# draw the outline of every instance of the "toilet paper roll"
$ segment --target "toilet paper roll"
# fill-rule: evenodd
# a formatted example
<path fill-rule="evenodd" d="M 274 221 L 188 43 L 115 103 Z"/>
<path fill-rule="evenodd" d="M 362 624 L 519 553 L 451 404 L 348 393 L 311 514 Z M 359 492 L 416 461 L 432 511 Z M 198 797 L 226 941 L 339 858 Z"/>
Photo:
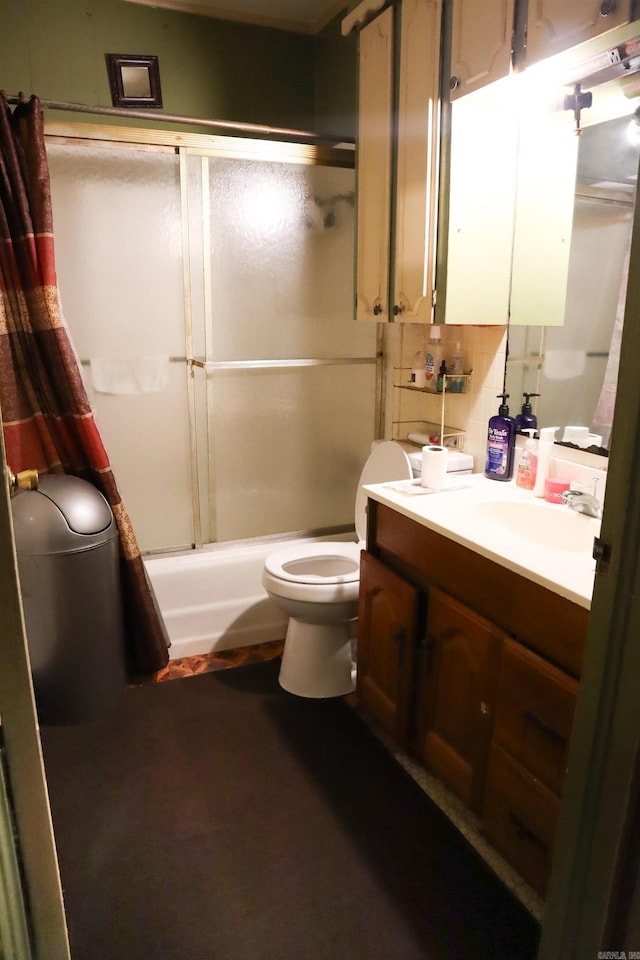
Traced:
<path fill-rule="evenodd" d="M 422 448 L 422 462 L 421 485 L 435 491 L 439 491 L 446 485 L 447 463 L 448 450 L 444 447 L 432 445 L 427 445 Z"/>

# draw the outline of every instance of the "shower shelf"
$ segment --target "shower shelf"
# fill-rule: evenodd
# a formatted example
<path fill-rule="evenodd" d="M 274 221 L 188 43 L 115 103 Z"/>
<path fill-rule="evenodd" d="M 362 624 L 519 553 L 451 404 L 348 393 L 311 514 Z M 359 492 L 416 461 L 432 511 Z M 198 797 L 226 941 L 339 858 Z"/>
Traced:
<path fill-rule="evenodd" d="M 431 396 L 455 395 L 464 394 L 468 392 L 471 380 L 471 374 L 449 375 L 443 375 L 443 391 L 439 392 L 434 391 L 426 387 L 418 387 L 411 383 L 409 379 L 405 380 L 402 378 L 410 376 L 411 372 L 410 368 L 396 368 L 396 379 L 400 378 L 402 382 L 397 382 L 393 384 L 396 389 L 407 390 Z"/>
<path fill-rule="evenodd" d="M 409 435 L 422 435 L 428 438 L 424 443 L 430 442 L 463 451 L 466 436 L 465 431 L 445 425 L 438 424 L 428 421 L 417 421 L 400 420 L 393 422 L 393 428 L 392 439 L 420 447 L 424 444 L 418 440 L 412 439 Z"/>
<path fill-rule="evenodd" d="M 416 434 L 428 438 L 425 442 L 432 442 L 460 450 L 464 450 L 465 438 L 465 431 L 447 424 L 445 413 L 446 404 L 450 396 L 457 396 L 468 392 L 472 374 L 450 376 L 445 375 L 443 379 L 443 392 L 437 393 L 424 387 L 417 387 L 409 382 L 410 368 L 395 368 L 394 388 L 440 399 L 440 422 L 424 419 L 420 420 L 399 418 L 393 422 L 392 433 L 393 439 L 414 444 L 419 447 L 424 444 L 408 435 Z"/>

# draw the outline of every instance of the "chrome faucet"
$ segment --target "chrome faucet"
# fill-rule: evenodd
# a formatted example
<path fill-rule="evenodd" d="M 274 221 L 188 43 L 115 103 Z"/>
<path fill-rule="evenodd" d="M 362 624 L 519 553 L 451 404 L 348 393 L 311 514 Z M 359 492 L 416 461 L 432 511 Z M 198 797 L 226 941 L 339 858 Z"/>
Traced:
<path fill-rule="evenodd" d="M 599 519 L 602 512 L 601 505 L 595 496 L 581 491 L 571 490 L 563 491 L 562 498 L 568 504 L 570 508 L 587 516 Z"/>

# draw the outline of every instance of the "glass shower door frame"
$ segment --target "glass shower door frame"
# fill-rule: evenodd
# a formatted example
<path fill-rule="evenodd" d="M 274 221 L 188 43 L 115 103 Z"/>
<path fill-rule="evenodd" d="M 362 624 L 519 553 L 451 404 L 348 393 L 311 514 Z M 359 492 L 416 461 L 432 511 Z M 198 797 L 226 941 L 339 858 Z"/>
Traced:
<path fill-rule="evenodd" d="M 213 378 L 207 375 L 223 371 L 282 370 L 289 368 L 358 365 L 372 365 L 376 368 L 374 412 L 375 438 L 381 437 L 383 370 L 382 332 L 377 326 L 375 354 L 369 356 L 324 358 L 318 357 L 216 360 L 213 338 L 213 296 L 210 266 L 211 260 L 209 162 L 211 158 L 218 158 L 332 166 L 353 168 L 353 155 L 348 151 L 329 151 L 303 145 L 259 141 L 248 144 L 246 150 L 230 149 L 226 146 L 206 149 L 189 147 L 180 150 L 183 197 L 183 229 L 185 256 L 185 307 L 187 363 L 190 369 L 189 388 L 190 428 L 192 461 L 195 547 L 217 543 L 218 519 L 216 515 L 215 497 L 208 495 L 216 481 L 216 461 L 213 432 L 213 418 L 207 413 L 207 430 L 199 432 L 197 426 L 196 378 L 199 370 L 204 373 L 205 406 L 208 412 L 213 409 Z M 202 303 L 204 334 L 204 352 L 199 356 L 195 356 L 193 315 L 195 260 L 191 257 L 193 222 L 193 211 L 190 207 L 187 166 L 189 156 L 200 158 L 200 196 L 201 208 L 198 212 L 202 232 L 196 241 L 202 252 L 202 288 L 200 295 Z M 347 533 L 349 526 L 336 526 L 322 529 L 295 531 L 296 535 L 322 535 Z M 203 445 L 207 445 L 205 456 L 200 456 Z"/>

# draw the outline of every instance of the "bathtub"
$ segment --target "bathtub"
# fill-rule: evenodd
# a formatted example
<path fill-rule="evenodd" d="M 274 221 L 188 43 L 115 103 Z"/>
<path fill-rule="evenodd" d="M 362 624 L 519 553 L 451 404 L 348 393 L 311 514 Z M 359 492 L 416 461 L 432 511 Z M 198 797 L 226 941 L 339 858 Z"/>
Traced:
<path fill-rule="evenodd" d="M 144 561 L 171 643 L 169 654 L 171 660 L 283 639 L 286 631 L 287 618 L 266 594 L 261 581 L 264 560 L 269 553 L 300 540 L 278 540 L 266 542 L 215 546 L 178 554 L 145 556 Z M 353 539 L 348 536 L 335 536 L 334 540 Z"/>

